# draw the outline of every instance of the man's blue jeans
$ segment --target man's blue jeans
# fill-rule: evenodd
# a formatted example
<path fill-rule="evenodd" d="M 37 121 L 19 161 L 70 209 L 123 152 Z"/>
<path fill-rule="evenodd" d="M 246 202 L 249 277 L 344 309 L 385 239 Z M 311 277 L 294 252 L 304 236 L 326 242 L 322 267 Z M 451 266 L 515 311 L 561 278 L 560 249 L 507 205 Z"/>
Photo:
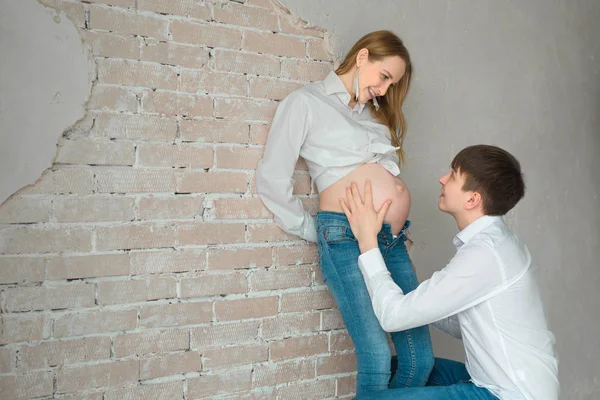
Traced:
<path fill-rule="evenodd" d="M 397 354 L 396 373 L 390 382 L 392 355 L 386 333 L 381 327 L 374 313 L 366 285 L 358 266 L 358 259 L 360 252 L 357 241 L 351 231 L 349 223 L 344 214 L 333 212 L 319 212 L 317 216 L 318 246 L 322 275 L 336 302 L 349 334 L 353 341 L 357 360 L 357 395 L 394 388 L 403 388 L 425 386 L 434 363 L 434 359 L 428 326 L 390 334 Z M 404 232 L 409 224 L 407 223 L 401 234 L 394 238 L 389 224 L 384 224 L 378 236 L 379 246 L 392 277 L 405 293 L 412 291 L 418 286 L 418 281 L 405 245 L 406 238 Z"/>
<path fill-rule="evenodd" d="M 463 363 L 450 360 L 436 358 L 434 367 L 431 374 L 426 387 L 397 389 L 368 393 L 362 395 L 358 395 L 354 400 L 421 400 L 425 399 L 430 400 L 497 400 L 497 398 L 486 389 L 478 387 L 471 382 L 470 377 Z"/>

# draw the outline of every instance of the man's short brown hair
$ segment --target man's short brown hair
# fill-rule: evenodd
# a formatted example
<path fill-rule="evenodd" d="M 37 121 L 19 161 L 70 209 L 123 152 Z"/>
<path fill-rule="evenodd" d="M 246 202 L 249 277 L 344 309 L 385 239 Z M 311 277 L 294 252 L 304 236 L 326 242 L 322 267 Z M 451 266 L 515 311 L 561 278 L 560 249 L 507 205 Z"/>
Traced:
<path fill-rule="evenodd" d="M 520 164 L 516 158 L 506 151 L 498 147 L 489 145 L 474 145 L 461 150 L 454 158 L 451 164 L 451 169 L 465 175 L 466 180 L 462 190 L 479 192 L 483 202 L 483 210 L 486 215 L 497 216 L 504 215 L 513 208 L 524 195 L 525 187 Z"/>

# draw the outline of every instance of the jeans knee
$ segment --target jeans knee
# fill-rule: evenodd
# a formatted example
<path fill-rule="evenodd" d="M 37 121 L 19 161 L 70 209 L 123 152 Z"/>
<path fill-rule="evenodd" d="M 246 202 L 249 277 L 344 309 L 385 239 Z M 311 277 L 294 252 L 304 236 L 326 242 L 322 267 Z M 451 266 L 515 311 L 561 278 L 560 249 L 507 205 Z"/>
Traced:
<path fill-rule="evenodd" d="M 369 349 L 362 351 L 355 351 L 358 366 L 358 370 L 364 372 L 377 373 L 381 372 L 390 373 L 390 368 L 392 357 L 392 353 L 388 345 L 386 347 L 375 349 Z"/>

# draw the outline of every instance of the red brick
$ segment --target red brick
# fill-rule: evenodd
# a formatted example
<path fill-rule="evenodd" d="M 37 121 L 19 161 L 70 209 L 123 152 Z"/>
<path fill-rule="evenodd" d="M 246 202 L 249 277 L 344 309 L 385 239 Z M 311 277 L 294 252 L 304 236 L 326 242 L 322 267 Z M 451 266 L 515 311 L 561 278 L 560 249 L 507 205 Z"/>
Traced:
<path fill-rule="evenodd" d="M 267 139 L 270 126 L 268 125 L 253 124 L 250 128 L 250 144 L 258 144 L 262 145 L 266 144 Z"/>
<path fill-rule="evenodd" d="M 97 388 L 115 388 L 135 384 L 139 379 L 139 360 L 128 360 L 70 368 L 65 368 L 57 370 L 57 393 L 65 393 Z"/>
<path fill-rule="evenodd" d="M 312 281 L 312 269 L 308 267 L 295 266 L 291 268 L 271 268 L 267 270 L 263 270 L 253 271 L 250 277 L 250 284 L 252 291 L 277 290 L 310 286 Z"/>
<path fill-rule="evenodd" d="M 216 49 L 214 53 L 214 67 L 216 70 L 241 73 L 254 75 L 278 77 L 281 71 L 279 59 L 273 56 L 232 50 Z"/>
<path fill-rule="evenodd" d="M 92 168 L 65 168 L 53 171 L 54 194 L 92 194 L 94 187 L 94 174 Z"/>
<path fill-rule="evenodd" d="M 114 32 L 121 35 L 136 35 L 153 37 L 159 39 L 168 40 L 168 21 L 164 19 L 122 10 L 115 8 L 108 8 L 91 6 L 89 16 L 89 28 L 94 30 L 99 29 Z"/>
<path fill-rule="evenodd" d="M 16 357 L 15 355 L 15 351 L 10 348 L 6 347 L 0 347 L 0 374 L 6 374 L 12 372 L 14 368 L 15 364 Z"/>
<path fill-rule="evenodd" d="M 185 350 L 189 348 L 189 334 L 187 329 L 165 329 L 161 330 L 147 330 L 140 333 L 131 333 L 116 336 L 113 340 L 114 352 L 114 356 L 120 358 L 134 355 L 141 356 L 152 353 L 165 353 L 180 350 Z"/>
<path fill-rule="evenodd" d="M 254 363 L 267 361 L 268 357 L 268 349 L 267 345 L 253 344 L 222 348 L 211 350 L 202 351 L 203 360 L 203 364 L 206 369 L 210 369 L 226 367 L 230 367 L 236 365 L 252 364 Z"/>
<path fill-rule="evenodd" d="M 71 308 L 92 307 L 95 303 L 95 285 L 89 284 L 66 284 L 50 287 L 44 286 L 8 288 L 3 292 L 4 306 L 7 312 L 11 312 L 62 309 Z"/>
<path fill-rule="evenodd" d="M 172 1 L 166 2 L 162 0 L 140 0 L 138 4 L 138 9 L 145 11 L 153 11 L 162 14 L 168 14 L 194 18 L 206 20 L 210 20 L 210 9 L 207 3 L 192 1 Z"/>
<path fill-rule="evenodd" d="M 97 61 L 98 63 L 98 83 L 118 84 L 126 86 L 144 87 L 157 89 L 176 90 L 178 83 L 178 72 L 175 67 L 153 63 L 142 62 L 129 60 L 111 59 L 101 59 Z"/>
<path fill-rule="evenodd" d="M 277 79 L 264 78 L 260 77 L 257 77 L 250 80 L 250 97 L 265 98 L 273 100 L 281 100 L 293 91 L 303 86 L 304 85 L 294 82 L 288 82 Z"/>
<path fill-rule="evenodd" d="M 200 94 L 221 95 L 247 96 L 248 92 L 248 82 L 245 76 L 231 73 L 212 72 L 191 70 L 181 70 L 181 82 L 180 91 Z"/>
<path fill-rule="evenodd" d="M 35 345 L 24 345 L 19 348 L 19 369 L 26 370 L 47 368 L 57 366 L 61 366 L 76 363 L 104 360 L 110 359 L 111 353 L 111 340 L 107 337 L 93 337 L 73 340 L 64 340 L 45 342 Z"/>
<path fill-rule="evenodd" d="M 193 399 L 202 398 L 212 398 L 215 396 L 250 389 L 252 384 L 252 369 L 247 367 L 230 370 L 225 370 L 210 374 L 204 374 L 198 377 L 191 377 L 187 379 L 188 385 L 188 397 Z"/>
<path fill-rule="evenodd" d="M 306 336 L 288 338 L 278 341 L 271 342 L 269 345 L 270 351 L 270 361 L 278 361 L 287 359 L 311 356 L 328 352 L 328 343 L 329 341 L 327 335 L 322 334 L 318 335 Z"/>
<path fill-rule="evenodd" d="M 274 254 L 276 262 L 276 265 L 282 266 L 287 265 L 297 265 L 318 263 L 319 261 L 317 249 L 315 244 L 307 244 L 309 245 L 292 246 L 278 247 L 274 248 Z"/>
<path fill-rule="evenodd" d="M 255 366 L 254 373 L 253 387 L 269 386 L 273 386 L 285 383 L 294 382 L 306 379 L 310 379 L 315 377 L 315 360 L 295 360 L 286 362 L 272 363 Z"/>
<path fill-rule="evenodd" d="M 135 0 L 88 0 L 89 2 L 94 3 L 100 3 L 126 8 L 134 8 L 135 6 Z"/>
<path fill-rule="evenodd" d="M 177 284 L 175 278 L 171 277 L 149 277 L 145 279 L 125 280 L 101 282 L 98 283 L 98 305 L 108 305 L 162 299 L 173 298 L 177 297 L 176 288 Z"/>
<path fill-rule="evenodd" d="M 161 377 L 187 373 L 190 372 L 199 372 L 202 368 L 200 354 L 194 351 L 188 351 L 181 353 L 158 356 L 154 356 L 151 358 L 140 360 L 140 375 L 141 379 L 153 379 Z"/>
<path fill-rule="evenodd" d="M 198 277 L 190 277 L 182 278 L 180 282 L 181 288 L 181 292 L 180 297 L 184 298 L 199 297 L 203 297 L 241 293 L 246 293 L 248 289 L 247 279 L 243 273 L 233 272 L 235 273 L 226 273 L 207 275 L 202 275 Z"/>
<path fill-rule="evenodd" d="M 0 376 L 0 398 L 5 399 L 13 399 L 17 400 L 35 398 L 47 396 L 52 396 L 53 392 L 53 373 L 49 371 L 39 371 L 26 374 L 22 374 L 14 376 Z"/>
<path fill-rule="evenodd" d="M 276 242 L 294 240 L 300 240 L 300 238 L 291 234 L 287 234 L 282 230 L 274 223 L 249 223 L 248 226 L 249 242 L 253 243 L 266 242 Z"/>
<path fill-rule="evenodd" d="M 88 255 L 82 256 L 62 256 L 49 258 L 47 266 L 47 279 L 52 280 L 67 279 L 90 278 L 110 276 L 123 276 L 129 274 L 129 258 L 127 254 L 123 253 L 117 254 Z"/>
<path fill-rule="evenodd" d="M 26 223 L 49 222 L 51 203 L 49 198 L 35 198 L 16 196 L 11 196 L 0 206 L 0 224 Z"/>
<path fill-rule="evenodd" d="M 157 197 L 153 196 L 149 197 L 144 197 L 139 200 L 138 213 L 140 219 L 185 219 L 200 217 L 202 216 L 204 197 L 181 196 Z"/>
<path fill-rule="evenodd" d="M 210 97 L 176 93 L 170 92 L 164 92 L 152 91 L 144 93 L 142 100 L 142 105 L 144 112 L 164 114 L 165 115 L 181 115 L 189 117 L 213 117 L 213 101 Z"/>
<path fill-rule="evenodd" d="M 247 249 L 243 248 L 225 249 L 210 248 L 208 254 L 208 269 L 211 270 L 234 269 L 244 269 L 271 266 L 272 264 L 272 252 L 271 248 L 266 248 L 257 248 Z"/>
<path fill-rule="evenodd" d="M 170 27 L 170 31 L 173 41 L 183 43 L 213 47 L 220 47 L 238 49 L 241 47 L 242 37 L 240 30 L 217 26 L 211 26 L 178 20 L 171 20 Z"/>
<path fill-rule="evenodd" d="M 278 21 L 276 15 L 270 10 L 250 7 L 232 2 L 226 3 L 217 3 L 214 9 L 214 17 L 216 21 L 226 24 L 249 27 L 262 30 L 273 31 L 278 30 Z"/>
<path fill-rule="evenodd" d="M 212 318 L 212 302 L 191 302 L 189 303 L 159 304 L 153 304 L 142 306 L 140 310 L 140 326 L 147 328 L 178 326 L 211 322 Z"/>
<path fill-rule="evenodd" d="M 331 310 L 325 310 L 321 312 L 322 316 L 322 329 L 325 330 L 346 329 L 344 323 L 340 313 L 338 309 Z"/>
<path fill-rule="evenodd" d="M 226 118 L 237 121 L 252 121 L 271 122 L 275 113 L 277 107 L 277 103 L 272 101 L 266 101 L 254 99 L 217 98 L 215 101 L 215 116 L 222 118 Z"/>
<path fill-rule="evenodd" d="M 112 139 L 117 138 L 142 140 L 165 141 L 171 141 L 175 139 L 177 128 L 177 121 L 173 118 L 145 115 L 108 114 L 102 113 L 97 116 L 92 134 L 99 137 L 103 137 Z"/>
<path fill-rule="evenodd" d="M 140 249 L 166 247 L 172 247 L 175 242 L 175 233 L 173 228 L 170 224 L 152 223 L 140 223 L 138 224 L 131 224 L 109 227 L 100 226 L 95 228 L 96 240 L 96 249 L 100 251 L 128 249 Z"/>
<path fill-rule="evenodd" d="M 148 169 L 126 168 L 104 168 L 96 171 L 96 178 L 98 182 L 98 193 L 154 193 L 163 192 L 174 193 L 177 185 L 177 175 L 176 171 Z"/>
<path fill-rule="evenodd" d="M 92 333 L 96 334 L 98 333 L 122 331 L 135 329 L 137 325 L 137 309 L 132 309 L 128 310 L 122 310 L 108 311 L 98 310 L 76 313 L 70 313 L 54 317 L 54 337 L 58 338 L 70 336 L 79 336 Z"/>
<path fill-rule="evenodd" d="M 270 54 L 278 56 L 302 58 L 306 58 L 306 45 L 304 41 L 296 37 L 282 35 L 269 32 L 265 32 L 245 31 L 241 49 L 258 53 Z"/>
<path fill-rule="evenodd" d="M 129 388 L 104 392 L 104 400 L 152 400 L 175 399 L 180 399 L 184 398 L 183 381 L 169 381 L 169 382 L 150 384 L 144 384 Z"/>
<path fill-rule="evenodd" d="M 53 214 L 57 222 L 92 222 L 115 221 L 131 221 L 135 218 L 134 211 L 134 207 L 135 199 L 118 196 L 104 197 L 93 196 L 95 197 L 58 197 L 53 200 Z"/>
<path fill-rule="evenodd" d="M 125 37 L 106 32 L 102 32 L 86 30 L 81 30 L 80 33 L 83 36 L 85 43 L 89 44 L 92 50 L 92 54 L 95 56 L 120 58 L 125 59 L 138 59 L 140 54 L 138 41 L 136 37 L 132 36 Z"/>
<path fill-rule="evenodd" d="M 38 341 L 48 337 L 50 332 L 50 325 L 45 316 L 37 314 L 28 313 L 26 314 L 4 314 L 0 315 L 0 345 L 11 343 Z"/>
<path fill-rule="evenodd" d="M 231 146 L 229 147 L 220 147 L 216 149 L 216 164 L 218 168 L 237 169 L 246 169 L 255 170 L 257 167 L 260 160 L 263 156 L 264 148 L 260 147 L 256 148 L 240 147 L 236 146 L 236 147 Z"/>
<path fill-rule="evenodd" d="M 263 338 L 268 339 L 281 338 L 285 337 L 296 336 L 319 331 L 320 323 L 320 316 L 319 312 L 309 312 L 311 313 L 296 314 L 298 313 L 288 314 L 280 314 L 275 318 L 268 318 L 263 321 L 262 334 Z"/>
<path fill-rule="evenodd" d="M 282 67 L 281 76 L 284 78 L 308 82 L 323 80 L 332 69 L 332 65 L 330 63 L 298 60 L 282 60 Z"/>
<path fill-rule="evenodd" d="M 221 171 L 223 172 L 185 172 L 182 177 L 181 181 L 178 183 L 177 190 L 178 193 L 246 193 L 248 182 L 248 173 L 240 172 Z"/>
<path fill-rule="evenodd" d="M 278 297 L 272 296 L 274 297 L 255 298 L 251 298 L 236 300 L 229 300 L 219 301 L 215 303 L 215 309 L 216 317 L 218 321 L 236 320 L 241 319 L 267 317 L 277 314 L 278 308 Z"/>
<path fill-rule="evenodd" d="M 182 120 L 180 123 L 180 136 L 183 141 L 210 143 L 248 143 L 249 137 L 249 129 L 248 124 L 220 119 L 222 120 Z"/>
<path fill-rule="evenodd" d="M 316 291 L 292 293 L 285 293 L 282 295 L 281 306 L 281 312 L 294 312 L 318 310 L 323 309 L 327 309 L 335 307 L 335 303 L 328 290 L 314 290 Z"/>
<path fill-rule="evenodd" d="M 0 254 L 36 253 L 65 252 L 88 252 L 92 250 L 91 230 L 86 228 L 67 227 L 57 228 L 50 228 L 33 226 L 15 227 L 0 229 Z"/>
<path fill-rule="evenodd" d="M 278 389 L 278 400 L 292 399 L 295 400 L 312 400 L 330 398 L 335 398 L 336 384 L 335 379 L 322 379 L 324 380 L 319 380 L 285 386 Z"/>
<path fill-rule="evenodd" d="M 208 49 L 195 46 L 183 45 L 170 42 L 161 42 L 151 39 L 145 39 L 141 49 L 141 60 L 148 61 L 164 64 L 189 68 L 201 69 L 209 62 L 209 53 Z"/>
<path fill-rule="evenodd" d="M 259 198 L 223 198 L 219 199 L 214 199 L 213 206 L 214 217 L 218 219 L 245 219 L 272 218 L 273 214 L 269 211 L 268 211 Z"/>
<path fill-rule="evenodd" d="M 340 396 L 351 395 L 355 394 L 356 384 L 356 374 L 351 376 L 347 376 L 343 377 L 337 379 L 337 395 Z"/>
<path fill-rule="evenodd" d="M 135 93 L 123 87 L 101 85 L 99 84 L 94 84 L 90 99 L 87 104 L 87 108 L 90 110 L 100 110 L 120 112 L 137 112 L 138 108 L 138 99 Z"/>
<path fill-rule="evenodd" d="M 309 57 L 314 60 L 325 61 L 329 61 L 329 62 L 333 61 L 331 51 L 326 48 L 326 41 L 322 39 L 312 39 L 307 41 L 307 52 Z"/>
<path fill-rule="evenodd" d="M 183 245 L 202 244 L 214 244 L 237 243 L 241 243 L 245 241 L 245 224 L 241 223 L 205 223 L 199 222 L 191 225 L 183 224 L 178 225 L 178 242 Z"/>
<path fill-rule="evenodd" d="M 203 147 L 186 144 L 177 145 L 167 144 L 142 144 L 138 146 L 138 159 L 139 165 L 144 166 L 174 168 L 192 168 L 201 169 L 213 167 L 213 151 L 212 147 Z"/>
<path fill-rule="evenodd" d="M 206 254 L 204 250 L 196 249 L 184 249 L 175 251 L 171 250 L 149 251 L 140 252 L 136 251 L 130 252 L 131 262 L 131 271 L 133 275 L 140 275 L 160 273 L 171 273 L 191 271 L 200 271 L 206 269 Z"/>
<path fill-rule="evenodd" d="M 341 351 L 347 351 L 354 350 L 354 345 L 350 337 L 347 332 L 332 332 L 330 336 L 330 351 L 334 352 Z"/>
<path fill-rule="evenodd" d="M 44 258 L 12 257 L 0 257 L 0 284 L 5 284 L 42 282 L 44 279 Z"/>
<path fill-rule="evenodd" d="M 207 326 L 191 328 L 191 341 L 190 348 L 202 350 L 219 346 L 234 344 L 239 344 L 253 342 L 257 339 L 260 325 L 260 321 L 248 321 L 241 322 L 218 324 L 214 324 Z"/>
<path fill-rule="evenodd" d="M 356 371 L 356 359 L 355 354 L 351 353 L 345 354 L 333 355 L 321 357 L 317 360 L 317 375 L 330 375 L 342 373 L 352 372 Z"/>

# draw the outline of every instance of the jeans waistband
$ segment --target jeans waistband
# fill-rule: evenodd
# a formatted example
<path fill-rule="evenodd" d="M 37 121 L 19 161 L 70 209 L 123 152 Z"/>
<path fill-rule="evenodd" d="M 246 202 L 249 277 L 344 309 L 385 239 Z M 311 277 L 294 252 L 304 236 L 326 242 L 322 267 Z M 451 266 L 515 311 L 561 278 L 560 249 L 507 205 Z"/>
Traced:
<path fill-rule="evenodd" d="M 323 226 L 331 225 L 344 226 L 350 229 L 350 224 L 345 214 L 343 213 L 328 211 L 319 211 L 316 216 L 317 224 L 317 229 Z M 407 240 L 406 232 L 411 225 L 411 221 L 407 220 L 398 235 L 394 237 L 391 229 L 391 225 L 387 223 L 383 223 L 381 231 L 378 234 L 378 239 L 389 240 L 388 238 L 392 238 L 395 240 L 399 239 L 403 242 Z"/>

